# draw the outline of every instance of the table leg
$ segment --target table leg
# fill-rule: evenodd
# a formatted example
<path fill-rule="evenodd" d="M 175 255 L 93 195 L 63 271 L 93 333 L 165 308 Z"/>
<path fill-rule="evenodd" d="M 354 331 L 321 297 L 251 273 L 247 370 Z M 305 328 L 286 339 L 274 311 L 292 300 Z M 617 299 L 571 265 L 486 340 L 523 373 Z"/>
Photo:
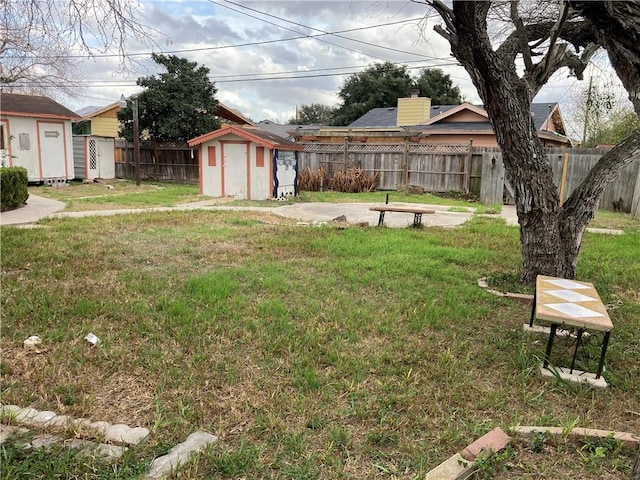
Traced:
<path fill-rule="evenodd" d="M 558 324 L 551 324 L 550 331 L 549 339 L 547 344 L 545 356 L 543 364 L 543 368 L 547 368 L 549 363 L 552 347 L 554 338 L 556 333 L 557 325 Z"/>
<path fill-rule="evenodd" d="M 385 212 L 383 211 L 381 211 L 379 215 L 378 227 L 382 227 L 384 223 Z"/>
<path fill-rule="evenodd" d="M 596 379 L 599 379 L 601 375 L 604 366 L 604 362 L 607 349 L 611 332 L 606 332 L 604 336 L 602 347 L 601 356 L 598 368 L 596 375 Z"/>
<path fill-rule="evenodd" d="M 534 319 L 535 319 L 537 295 L 537 289 L 534 289 L 534 292 L 532 304 L 531 314 L 529 326 L 533 328 Z"/>
<path fill-rule="evenodd" d="M 570 369 L 570 373 L 572 374 L 574 369 L 576 357 L 577 357 L 578 350 L 580 346 L 581 340 L 583 335 L 584 329 L 578 329 L 577 339 L 576 342 L 576 346 L 574 352 Z"/>

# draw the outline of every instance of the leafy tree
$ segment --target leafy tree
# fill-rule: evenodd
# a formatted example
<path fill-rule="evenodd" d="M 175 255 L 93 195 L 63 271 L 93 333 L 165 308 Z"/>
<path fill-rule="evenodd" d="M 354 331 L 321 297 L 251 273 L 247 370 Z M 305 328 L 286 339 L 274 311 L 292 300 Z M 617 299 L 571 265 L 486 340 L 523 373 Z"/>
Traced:
<path fill-rule="evenodd" d="M 215 116 L 217 101 L 214 97 L 216 90 L 214 83 L 208 79 L 209 69 L 189 60 L 172 55 L 152 54 L 153 60 L 167 71 L 156 76 L 142 77 L 137 80 L 137 84 L 146 89 L 138 96 L 139 126 L 140 132 L 146 131 L 150 138 L 159 141 L 184 142 L 220 127 L 220 121 Z M 131 103 L 117 114 L 123 125 L 120 135 L 130 140 L 132 136 L 132 107 Z"/>
<path fill-rule="evenodd" d="M 458 87 L 454 85 L 449 75 L 444 73 L 442 70 L 435 68 L 424 68 L 415 81 L 415 88 L 419 90 L 421 96 L 431 98 L 431 105 L 457 105 L 462 103 L 461 93 Z"/>
<path fill-rule="evenodd" d="M 591 131 L 585 143 L 585 147 L 594 147 L 600 144 L 618 144 L 628 137 L 635 131 L 640 129 L 640 119 L 630 107 L 619 107 L 608 113 L 606 121 L 600 122 L 597 127 Z"/>
<path fill-rule="evenodd" d="M 507 178 L 514 187 L 523 259 L 522 282 L 533 283 L 539 273 L 569 278 L 574 277 L 584 230 L 594 215 L 605 188 L 634 157 L 640 154 L 640 131 L 636 132 L 605 155 L 562 206 L 559 202 L 559 195 L 553 181 L 551 166 L 545 155 L 530 114 L 532 99 L 559 68 L 568 67 L 580 80 L 587 63 L 599 46 L 607 50 L 610 60 L 633 102 L 636 113 L 640 115 L 640 2 L 592 1 L 536 2 L 468 1 L 454 0 L 451 7 L 439 0 L 427 0 L 445 22 L 434 29 L 450 43 L 452 53 L 468 72 L 484 104 L 493 126 L 497 141 L 502 150 Z M 491 35 L 487 28 L 501 23 L 504 28 L 499 35 Z"/>
<path fill-rule="evenodd" d="M 117 51 L 124 67 L 127 62 L 126 41 L 133 39 L 149 44 L 149 27 L 138 23 L 137 3 L 118 0 L 70 0 L 63 2 L 36 0 L 11 0 L 2 2 L 2 21 L 0 25 L 0 84 L 5 92 L 44 93 L 52 90 L 72 95 L 77 88 L 69 81 L 75 70 L 75 61 L 71 58 L 72 51 L 79 49 L 89 54 Z"/>
<path fill-rule="evenodd" d="M 302 105 L 297 108 L 297 118 L 293 117 L 288 120 L 288 124 L 295 125 L 295 124 L 302 125 L 310 125 L 312 124 L 327 125 L 331 124 L 334 114 L 334 110 L 331 106 L 315 103 L 314 104 Z"/>
<path fill-rule="evenodd" d="M 406 66 L 396 65 L 390 62 L 376 63 L 361 72 L 352 75 L 346 80 L 338 93 L 341 103 L 335 112 L 334 125 L 348 125 L 373 108 L 397 106 L 397 98 L 408 97 L 414 85 Z"/>
<path fill-rule="evenodd" d="M 590 79 L 589 87 L 581 93 L 575 103 L 579 114 L 578 121 L 583 124 L 582 140 L 584 144 L 588 143 L 587 139 L 595 134 L 604 124 L 607 120 L 608 116 L 615 107 L 617 102 L 610 88 L 593 85 L 593 79 Z"/>
<path fill-rule="evenodd" d="M 421 96 L 430 97 L 432 105 L 460 104 L 462 100 L 459 88 L 454 85 L 449 75 L 438 69 L 423 69 L 417 78 L 413 79 L 408 72 L 406 66 L 386 62 L 376 64 L 359 73 L 352 75 L 346 80 L 338 94 L 342 101 L 341 105 L 334 111 L 334 125 L 348 125 L 366 113 L 373 108 L 396 107 L 398 98 L 405 98 L 409 96 L 412 90 L 418 90 Z"/>

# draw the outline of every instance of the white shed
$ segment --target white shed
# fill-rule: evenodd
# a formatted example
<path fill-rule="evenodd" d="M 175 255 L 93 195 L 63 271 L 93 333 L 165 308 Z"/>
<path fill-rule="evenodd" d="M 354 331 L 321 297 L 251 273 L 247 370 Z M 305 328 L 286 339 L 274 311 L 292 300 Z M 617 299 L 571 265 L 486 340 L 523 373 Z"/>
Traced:
<path fill-rule="evenodd" d="M 199 157 L 199 181 L 201 194 L 216 197 L 233 197 L 243 199 L 260 200 L 298 195 L 298 151 L 302 151 L 303 147 L 280 136 L 251 127 L 232 125 L 225 125 L 220 129 L 190 140 L 189 145 L 198 147 Z"/>
<path fill-rule="evenodd" d="M 92 180 L 97 178 L 104 179 L 111 179 L 115 178 L 115 139 L 111 137 L 73 135 L 73 142 L 74 172 L 76 179 L 87 179 Z"/>
<path fill-rule="evenodd" d="M 71 120 L 80 118 L 77 114 L 49 98 L 40 96 L 1 93 L 0 98 L 0 152 L 4 164 L 11 166 L 20 166 L 27 169 L 29 182 L 36 182 L 50 180 L 60 180 L 65 181 L 74 178 Z"/>

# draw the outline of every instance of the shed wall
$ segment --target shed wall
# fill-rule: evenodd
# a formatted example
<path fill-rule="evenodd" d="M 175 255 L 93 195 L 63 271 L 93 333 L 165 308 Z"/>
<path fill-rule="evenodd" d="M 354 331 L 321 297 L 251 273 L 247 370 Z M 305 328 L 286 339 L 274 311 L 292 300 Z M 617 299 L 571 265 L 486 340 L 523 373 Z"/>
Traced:
<path fill-rule="evenodd" d="M 9 159 L 9 166 L 20 166 L 27 169 L 29 181 L 39 181 L 56 178 L 68 179 L 73 178 L 73 152 L 70 121 L 64 120 L 39 119 L 34 117 L 3 116 L 2 116 L 12 136 L 8 139 L 11 144 L 11 155 Z"/>

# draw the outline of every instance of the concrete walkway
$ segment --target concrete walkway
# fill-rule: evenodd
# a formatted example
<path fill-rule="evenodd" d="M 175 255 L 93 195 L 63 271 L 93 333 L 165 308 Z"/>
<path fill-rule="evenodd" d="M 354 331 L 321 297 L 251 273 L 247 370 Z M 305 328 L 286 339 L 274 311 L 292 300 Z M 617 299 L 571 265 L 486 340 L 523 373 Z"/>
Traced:
<path fill-rule="evenodd" d="M 349 223 L 367 223 L 373 226 L 377 225 L 379 214 L 368 209 L 378 203 L 300 203 L 269 207 L 244 207 L 223 205 L 218 198 L 168 207 L 158 207 L 134 209 L 121 209 L 75 212 L 64 212 L 65 203 L 31 194 L 26 205 L 12 211 L 2 212 L 0 216 L 0 225 L 5 226 L 11 225 L 24 226 L 32 225 L 44 218 L 103 216 L 160 211 L 192 210 L 253 211 L 273 214 L 307 223 L 316 224 L 330 221 L 344 215 Z M 424 207 L 434 210 L 435 214 L 424 215 L 422 221 L 425 226 L 457 227 L 472 217 L 475 211 L 474 207 L 469 207 L 466 212 L 449 210 L 453 207 L 442 205 L 425 205 Z M 413 223 L 413 214 L 389 212 L 385 218 L 385 227 L 406 227 Z M 514 207 L 505 206 L 501 215 L 509 224 L 517 224 Z M 398 205 L 412 205 L 398 203 Z"/>
<path fill-rule="evenodd" d="M 344 215 L 349 223 L 367 223 L 372 226 L 377 226 L 379 213 L 368 209 L 381 203 L 299 203 L 269 207 L 254 206 L 250 207 L 232 206 L 225 205 L 227 199 L 212 199 L 166 207 L 157 207 L 134 209 L 103 210 L 76 212 L 64 212 L 65 203 L 30 194 L 27 204 L 15 210 L 0 213 L 0 226 L 34 226 L 40 219 L 47 218 L 102 216 L 149 212 L 203 210 L 238 211 L 251 211 L 268 213 L 310 224 L 318 224 L 327 222 Z M 463 224 L 474 215 L 476 209 L 472 206 L 459 208 L 443 205 L 418 204 L 436 212 L 422 217 L 422 225 L 452 228 Z M 413 223 L 413 214 L 389 212 L 385 217 L 385 227 L 405 228 Z M 508 225 L 517 226 L 518 222 L 515 206 L 504 205 L 499 215 L 483 215 L 503 218 Z M 586 228 L 588 232 L 621 235 L 623 230 L 611 229 Z M 394 202 L 395 205 L 415 206 L 417 204 Z M 466 207 L 466 213 L 459 210 Z"/>
<path fill-rule="evenodd" d="M 3 212 L 0 213 L 0 226 L 11 225 L 24 225 L 33 224 L 37 222 L 41 219 L 49 216 L 64 209 L 66 205 L 62 202 L 41 197 L 36 195 L 30 194 L 26 204 L 14 210 Z"/>

